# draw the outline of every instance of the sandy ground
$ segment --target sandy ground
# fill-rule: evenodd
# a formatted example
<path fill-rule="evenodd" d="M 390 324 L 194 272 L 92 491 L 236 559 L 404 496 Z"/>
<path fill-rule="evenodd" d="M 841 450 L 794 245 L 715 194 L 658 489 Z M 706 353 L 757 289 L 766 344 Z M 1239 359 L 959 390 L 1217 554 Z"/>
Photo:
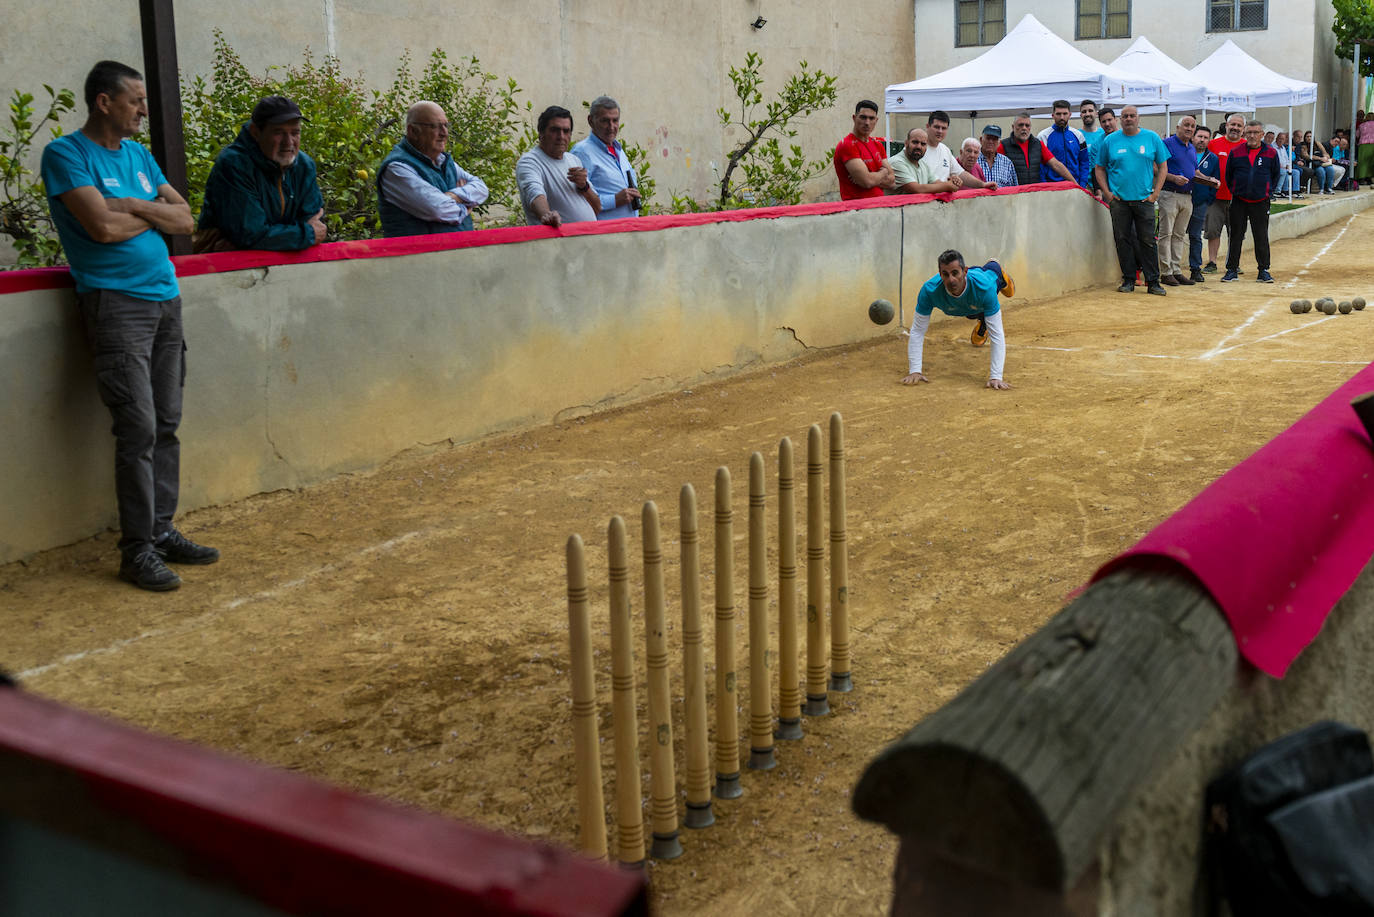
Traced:
<path fill-rule="evenodd" d="M 690 481 L 707 508 L 717 465 L 734 473 L 741 703 L 748 705 L 745 497 L 748 454 L 759 449 L 769 460 L 770 537 L 775 537 L 773 456 L 782 435 L 804 448 L 807 427 L 842 411 L 848 440 L 848 533 L 854 692 L 831 695 L 832 715 L 807 722 L 804 740 L 779 745 L 777 770 L 743 773 L 744 797 L 716 803 L 717 825 L 683 834 L 684 857 L 649 864 L 652 903 L 659 914 L 880 914 L 887 904 L 896 839 L 851 815 L 849 792 L 869 758 L 1042 624 L 1092 571 L 1290 423 L 1374 356 L 1374 309 L 1348 316 L 1290 315 L 1289 299 L 1374 294 L 1374 214 L 1365 213 L 1304 238 L 1275 245 L 1276 286 L 1255 285 L 1252 260 L 1240 282 L 1125 296 L 1107 289 L 1042 301 L 1028 288 L 1006 306 L 1009 392 L 985 390 L 988 351 L 969 346 L 970 322 L 936 315 L 926 350 L 931 385 L 904 388 L 905 337 L 892 335 L 556 426 L 396 459 L 378 471 L 191 514 L 182 528 L 225 552 L 218 566 L 184 569 L 181 591 L 154 597 L 117 582 L 113 533 L 0 568 L 0 603 L 8 637 L 2 663 L 28 690 L 217 748 L 528 837 L 571 846 L 577 835 L 569 706 L 564 540 L 577 531 L 589 546 L 609 825 L 613 803 L 605 544 L 607 519 L 618 513 L 630 521 L 634 623 L 641 629 L 639 510 L 648 498 L 662 509 L 670 621 L 677 619 L 677 491 Z M 712 519 L 702 513 L 703 597 L 711 598 Z M 679 626 L 669 631 L 676 697 Z"/>

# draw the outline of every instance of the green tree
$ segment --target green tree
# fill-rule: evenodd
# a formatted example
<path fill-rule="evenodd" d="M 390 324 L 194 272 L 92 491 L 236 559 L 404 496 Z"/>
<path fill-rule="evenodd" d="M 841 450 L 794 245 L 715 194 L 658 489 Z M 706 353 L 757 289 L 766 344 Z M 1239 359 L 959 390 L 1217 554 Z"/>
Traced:
<path fill-rule="evenodd" d="M 25 165 L 32 154 L 34 141 L 46 125 L 52 138 L 60 136 L 59 116 L 74 109 L 74 94 L 68 89 L 54 90 L 51 86 L 43 85 L 49 98 L 46 110 L 39 116 L 31 93 L 15 90 L 10 100 L 8 121 L 0 138 L 0 233 L 10 237 L 17 253 L 16 268 L 57 265 L 64 261 L 48 206 L 42 180 Z"/>
<path fill-rule="evenodd" d="M 1332 0 L 1335 13 L 1332 28 L 1337 40 L 1336 55 L 1343 60 L 1350 60 L 1354 51 L 1354 42 L 1360 41 L 1360 74 L 1365 75 L 1374 74 L 1374 2 L 1370 0 Z"/>
<path fill-rule="evenodd" d="M 743 68 L 731 67 L 729 74 L 739 111 L 738 115 L 724 107 L 717 110 L 722 127 L 743 129 L 745 136 L 727 155 L 725 170 L 720 179 L 717 209 L 800 203 L 804 182 L 829 166 L 832 151 L 828 150 L 814 159 L 808 159 L 798 144 L 789 143 L 785 152 L 782 143 L 798 135 L 795 125 L 811 114 L 831 108 L 837 100 L 836 78 L 818 69 L 811 72 L 805 59 L 799 63 L 799 72 L 792 74 L 775 97 L 764 103 L 761 55 L 748 51 Z"/>

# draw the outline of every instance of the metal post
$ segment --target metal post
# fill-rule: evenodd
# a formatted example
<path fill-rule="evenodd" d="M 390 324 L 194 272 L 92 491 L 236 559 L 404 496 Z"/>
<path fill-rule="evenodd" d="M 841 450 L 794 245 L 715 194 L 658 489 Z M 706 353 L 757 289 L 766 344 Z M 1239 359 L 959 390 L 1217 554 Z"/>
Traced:
<path fill-rule="evenodd" d="M 188 197 L 188 188 L 179 83 L 176 37 L 173 12 L 173 0 L 140 0 L 140 12 L 149 113 L 150 147 L 155 159 L 171 186 L 184 197 Z M 172 255 L 191 254 L 191 238 L 187 235 L 166 236 Z"/>

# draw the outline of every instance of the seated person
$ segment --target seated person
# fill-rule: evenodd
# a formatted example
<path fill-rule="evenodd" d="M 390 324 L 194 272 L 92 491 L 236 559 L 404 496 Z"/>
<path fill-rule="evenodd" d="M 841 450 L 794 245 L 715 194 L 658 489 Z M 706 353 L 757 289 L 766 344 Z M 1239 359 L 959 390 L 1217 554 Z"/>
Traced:
<path fill-rule="evenodd" d="M 931 164 L 924 158 L 928 148 L 928 136 L 926 130 L 920 127 L 909 130 L 903 151 L 887 160 L 885 164 L 894 176 L 894 187 L 887 193 L 894 194 L 944 193 L 958 191 L 958 186 L 953 180 L 936 180 Z"/>
<path fill-rule="evenodd" d="M 281 96 L 268 96 L 259 101 L 234 142 L 221 151 L 208 177 L 198 228 L 193 238 L 194 253 L 248 249 L 287 251 L 303 250 L 326 239 L 322 199 L 312 158 L 299 150 L 303 117 L 295 101 Z"/>
<path fill-rule="evenodd" d="M 417 101 L 407 110 L 405 136 L 387 155 L 378 167 L 377 180 L 379 212 L 385 237 L 391 237 L 472 231 L 471 208 L 483 204 L 490 193 L 482 179 L 461 169 L 446 151 L 450 128 L 449 122 L 442 108 L 432 101 Z"/>

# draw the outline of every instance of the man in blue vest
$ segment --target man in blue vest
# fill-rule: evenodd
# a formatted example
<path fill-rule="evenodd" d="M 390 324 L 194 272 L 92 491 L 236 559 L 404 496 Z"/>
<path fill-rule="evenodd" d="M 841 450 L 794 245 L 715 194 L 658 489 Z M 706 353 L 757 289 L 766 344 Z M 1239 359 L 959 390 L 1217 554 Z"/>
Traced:
<path fill-rule="evenodd" d="M 172 526 L 179 495 L 179 428 L 185 372 L 185 348 L 178 281 L 160 232 L 189 235 L 194 226 L 189 205 L 167 181 L 148 149 L 129 139 L 140 132 L 148 113 L 144 79 L 136 70 L 115 61 L 100 61 L 87 76 L 84 93 L 89 115 L 81 129 L 54 139 L 43 151 L 41 170 L 50 210 L 68 261 L 93 358 L 95 380 L 101 399 L 111 414 L 115 439 L 115 483 L 121 533 L 119 577 L 145 590 L 166 591 L 180 587 L 181 579 L 166 563 L 209 564 L 219 559 L 220 551 L 191 542 Z"/>
<path fill-rule="evenodd" d="M 621 143 L 617 140 L 620 123 L 620 110 L 618 102 L 604 94 L 592 101 L 587 119 L 593 134 L 573 146 L 571 150 L 583 164 L 587 172 L 588 179 L 600 198 L 600 209 L 597 215 L 598 221 L 639 216 L 641 200 L 637 177 Z"/>
<path fill-rule="evenodd" d="M 406 111 L 406 137 L 394 146 L 378 167 L 377 181 L 380 214 L 384 235 L 388 237 L 456 232 L 473 229 L 470 208 L 484 204 L 490 192 L 482 179 L 461 169 L 446 152 L 450 125 L 442 108 L 432 101 L 418 101 Z"/>
<path fill-rule="evenodd" d="M 257 102 L 249 122 L 243 125 L 236 140 L 220 152 L 209 176 L 194 245 L 195 253 L 248 249 L 286 251 L 302 250 L 324 241 L 323 204 L 314 161 L 300 149 L 302 114 L 294 100 L 281 96 L 268 96 Z"/>

